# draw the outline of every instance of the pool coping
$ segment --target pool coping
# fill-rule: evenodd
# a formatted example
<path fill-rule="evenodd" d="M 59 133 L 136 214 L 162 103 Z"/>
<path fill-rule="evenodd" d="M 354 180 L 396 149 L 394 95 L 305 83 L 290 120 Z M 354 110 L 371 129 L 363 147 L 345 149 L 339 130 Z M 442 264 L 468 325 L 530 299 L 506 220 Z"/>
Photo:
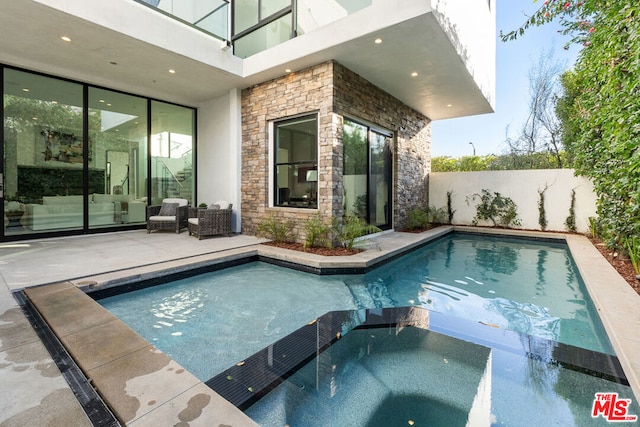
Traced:
<path fill-rule="evenodd" d="M 195 269 L 207 270 L 226 267 L 234 263 L 256 259 L 269 260 L 286 265 L 302 265 L 311 270 L 368 269 L 388 261 L 401 254 L 454 231 L 488 235 L 506 235 L 541 240 L 566 241 L 599 313 L 637 400 L 640 395 L 640 361 L 634 360 L 633 355 L 640 351 L 640 340 L 632 333 L 640 324 L 640 314 L 635 311 L 640 298 L 617 273 L 585 236 L 568 234 L 453 226 L 444 226 L 421 233 L 393 233 L 381 236 L 366 251 L 347 257 L 329 257 L 291 251 L 264 245 L 257 245 L 163 263 L 110 272 L 61 283 L 30 288 L 24 290 L 57 335 L 65 345 L 72 347 L 71 353 L 123 424 L 138 425 L 160 420 L 165 422 L 186 411 L 200 405 L 198 420 L 216 421 L 251 426 L 256 424 L 181 367 L 139 336 L 115 317 L 105 318 L 105 310 L 86 293 L 122 286 L 126 286 L 138 281 L 153 281 L 162 276 L 188 274 Z M 86 343 L 87 336 L 105 336 L 107 332 L 117 351 L 111 360 L 104 360 L 106 338 Z M 72 331 L 64 331 L 64 325 L 70 323 L 71 310 L 87 317 L 78 320 L 85 327 Z M 128 381 L 141 381 L 145 384 L 138 393 L 119 387 Z M 60 301 L 55 301 L 56 294 L 75 300 L 77 304 L 60 307 Z M 119 334 L 130 337 L 130 341 L 137 344 L 128 349 L 122 349 L 122 337 L 118 338 Z M 159 382 L 163 385 L 164 395 L 150 400 Z M 138 399 L 140 405 L 131 418 L 131 396 Z M 101 357 L 99 366 L 93 361 L 76 359 Z M 403 242 L 399 246 L 393 239 L 401 234 Z M 182 374 L 179 381 L 170 373 L 178 371 Z M 150 373 L 148 366 L 161 366 Z M 132 368 L 132 364 L 138 364 L 144 369 Z M 109 324 L 108 332 L 99 328 Z M 146 399 L 147 404 L 144 410 L 142 402 Z M 170 385 L 175 392 L 167 391 Z M 125 376 L 117 380 L 113 376 Z"/>

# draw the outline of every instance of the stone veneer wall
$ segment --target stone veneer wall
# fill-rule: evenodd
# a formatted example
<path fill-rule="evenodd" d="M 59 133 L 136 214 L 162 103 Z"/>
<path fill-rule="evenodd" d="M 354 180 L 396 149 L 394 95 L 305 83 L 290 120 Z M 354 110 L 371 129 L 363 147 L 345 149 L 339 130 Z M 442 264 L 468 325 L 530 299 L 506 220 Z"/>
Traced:
<path fill-rule="evenodd" d="M 259 223 L 273 213 L 284 220 L 293 219 L 298 223 L 297 233 L 302 236 L 302 222 L 317 211 L 313 209 L 269 207 L 269 161 L 269 125 L 271 121 L 308 114 L 317 113 L 319 126 L 318 201 L 318 210 L 325 213 L 332 202 L 327 190 L 331 187 L 332 165 L 331 153 L 335 137 L 332 111 L 333 77 L 333 62 L 328 62 L 242 90 L 242 178 L 241 182 L 242 200 L 242 232 L 250 234 L 254 234 Z"/>
<path fill-rule="evenodd" d="M 294 219 L 298 225 L 296 230 L 300 239 L 304 238 L 303 221 L 319 211 L 328 222 L 331 217 L 340 217 L 342 213 L 342 173 L 343 167 L 342 134 L 343 117 L 366 121 L 392 131 L 396 136 L 393 154 L 394 160 L 394 228 L 401 229 L 409 209 L 420 204 L 426 205 L 428 187 L 426 181 L 430 166 L 430 120 L 406 106 L 396 99 L 345 67 L 335 62 L 327 62 L 242 90 L 242 232 L 254 234 L 258 224 L 272 214 L 285 220 Z M 319 125 L 318 210 L 297 208 L 269 207 L 269 125 L 271 121 L 317 112 Z"/>
<path fill-rule="evenodd" d="M 356 120 L 364 120 L 393 132 L 395 136 L 395 145 L 393 151 L 393 225 L 395 230 L 403 230 L 409 210 L 417 206 L 428 206 L 428 175 L 431 163 L 431 132 L 430 119 L 407 106 L 400 101 L 340 64 L 335 64 L 334 79 L 335 89 L 334 112 L 340 116 Z M 340 143 L 340 171 L 342 171 L 342 147 Z M 339 140 L 342 141 L 342 124 L 339 128 Z M 340 190 L 340 206 L 342 196 Z"/>

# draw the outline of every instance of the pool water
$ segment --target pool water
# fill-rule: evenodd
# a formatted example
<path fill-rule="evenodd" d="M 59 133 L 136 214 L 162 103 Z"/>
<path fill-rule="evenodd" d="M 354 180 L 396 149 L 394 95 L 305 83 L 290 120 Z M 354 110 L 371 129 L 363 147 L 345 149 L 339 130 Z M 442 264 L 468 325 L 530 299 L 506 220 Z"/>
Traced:
<path fill-rule="evenodd" d="M 609 354 L 613 351 L 566 245 L 511 239 L 456 234 L 438 240 L 363 275 L 319 276 L 257 262 L 197 276 L 100 300 L 102 305 L 199 378 L 205 381 L 328 311 L 388 307 L 419 306 L 441 313 Z"/>
<path fill-rule="evenodd" d="M 408 426 L 591 426 L 608 425 L 603 417 L 591 417 L 595 393 L 617 393 L 620 399 L 630 399 L 629 414 L 640 413 L 631 390 L 617 374 L 622 372 L 616 358 L 542 339 L 527 340 L 522 334 L 482 326 L 477 323 L 444 315 L 419 308 L 409 308 L 401 313 L 396 309 L 378 309 L 346 313 L 331 313 L 318 319 L 315 335 L 313 325 L 305 327 L 293 334 L 300 343 L 294 352 L 276 344 L 268 350 L 270 358 L 256 355 L 241 366 L 230 369 L 208 384 L 243 408 L 248 415 L 262 426 Z M 310 361 L 282 376 L 284 380 L 268 386 L 261 380 L 278 368 L 275 361 L 294 359 L 301 350 L 314 355 Z M 242 386 L 253 385 L 253 392 L 263 396 L 252 405 L 252 396 L 246 396 L 249 405 L 242 404 Z M 338 329 L 343 333 L 329 347 L 321 345 Z M 303 344 L 305 340 L 319 345 Z"/>
<path fill-rule="evenodd" d="M 455 234 L 438 240 L 362 276 L 356 276 L 345 280 L 359 304 L 359 308 L 382 307 L 417 306 L 498 327 L 610 354 L 614 352 L 581 277 L 565 243 L 541 242 L 511 238 Z"/>

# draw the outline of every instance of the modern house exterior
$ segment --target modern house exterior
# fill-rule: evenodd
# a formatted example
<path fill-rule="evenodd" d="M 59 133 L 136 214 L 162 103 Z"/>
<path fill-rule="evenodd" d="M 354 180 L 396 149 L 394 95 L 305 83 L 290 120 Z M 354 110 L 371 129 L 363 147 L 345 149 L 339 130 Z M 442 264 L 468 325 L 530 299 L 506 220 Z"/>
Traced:
<path fill-rule="evenodd" d="M 402 229 L 409 209 L 427 203 L 431 137 L 430 121 L 492 112 L 495 98 L 495 2 L 491 0 L 219 0 L 212 1 L 138 0 L 88 1 L 84 0 L 0 0 L 0 67 L 3 98 L 1 140 L 4 219 L 0 241 L 112 231 L 144 227 L 146 205 L 157 204 L 165 197 L 182 197 L 194 205 L 224 200 L 233 203 L 233 231 L 254 234 L 257 225 L 269 215 L 302 221 L 315 213 L 326 219 L 353 213 L 384 229 Z"/>

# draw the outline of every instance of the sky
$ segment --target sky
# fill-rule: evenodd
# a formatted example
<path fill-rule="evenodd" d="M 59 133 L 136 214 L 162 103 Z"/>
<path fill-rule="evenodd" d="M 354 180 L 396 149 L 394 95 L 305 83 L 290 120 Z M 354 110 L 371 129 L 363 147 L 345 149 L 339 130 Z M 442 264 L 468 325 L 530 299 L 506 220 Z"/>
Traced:
<path fill-rule="evenodd" d="M 528 74 L 531 68 L 538 64 L 540 56 L 552 50 L 554 61 L 558 61 L 565 69 L 571 69 L 579 52 L 579 47 L 572 44 L 568 50 L 563 49 L 569 38 L 558 33 L 560 25 L 554 22 L 542 26 L 528 29 L 525 34 L 514 41 L 502 42 L 499 38 L 500 29 L 506 33 L 519 27 L 541 4 L 541 0 L 536 3 L 532 0 L 496 0 L 496 7 L 496 104 L 494 113 L 432 122 L 432 156 L 447 156 L 456 157 L 473 155 L 474 146 L 476 155 L 501 154 L 506 151 L 505 134 L 508 125 L 510 136 L 516 136 L 518 130 L 528 114 L 529 84 Z"/>

